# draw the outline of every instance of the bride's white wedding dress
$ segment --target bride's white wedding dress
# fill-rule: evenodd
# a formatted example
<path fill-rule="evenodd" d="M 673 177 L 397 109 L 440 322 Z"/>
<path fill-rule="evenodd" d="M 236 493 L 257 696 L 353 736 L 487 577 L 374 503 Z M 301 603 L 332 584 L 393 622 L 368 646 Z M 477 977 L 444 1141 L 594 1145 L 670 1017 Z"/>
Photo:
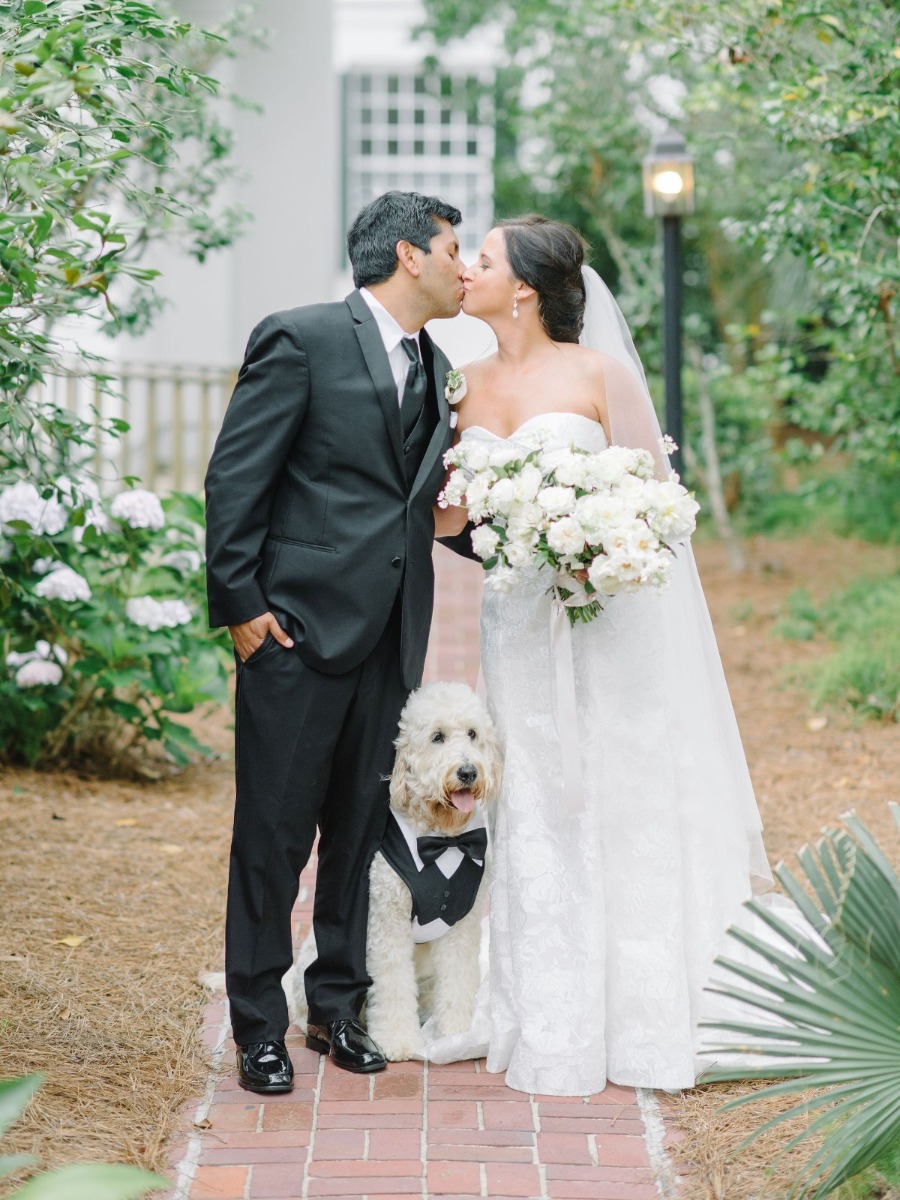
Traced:
<path fill-rule="evenodd" d="M 608 1082 L 664 1089 L 691 1087 L 698 1073 L 697 1025 L 714 956 L 723 949 L 723 934 L 751 892 L 751 876 L 769 878 L 750 781 L 689 545 L 680 546 L 674 581 L 665 592 L 612 596 L 596 620 L 571 629 L 578 729 L 565 740 L 579 747 L 584 810 L 573 814 L 565 802 L 552 644 L 550 572 L 529 567 L 509 593 L 485 590 L 481 629 L 482 664 L 489 706 L 505 747 L 504 785 L 495 820 L 490 908 L 490 976 L 470 1035 L 433 1042 L 428 1055 L 442 1062 L 486 1052 L 488 1071 L 505 1071 L 508 1086 L 527 1092 L 570 1095 L 597 1093 Z M 466 429 L 462 438 L 533 445 L 535 437 L 596 452 L 607 446 L 602 426 L 580 414 L 553 412 L 531 418 L 507 440 L 477 426 Z"/>

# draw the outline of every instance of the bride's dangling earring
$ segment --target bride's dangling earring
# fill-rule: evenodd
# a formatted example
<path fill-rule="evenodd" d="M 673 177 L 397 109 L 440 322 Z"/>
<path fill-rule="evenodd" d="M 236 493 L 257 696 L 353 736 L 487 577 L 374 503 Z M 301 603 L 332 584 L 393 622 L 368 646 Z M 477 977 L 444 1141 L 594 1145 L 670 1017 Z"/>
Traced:
<path fill-rule="evenodd" d="M 518 299 L 517 294 L 514 294 L 513 313 L 512 312 L 513 319 L 518 319 Z"/>

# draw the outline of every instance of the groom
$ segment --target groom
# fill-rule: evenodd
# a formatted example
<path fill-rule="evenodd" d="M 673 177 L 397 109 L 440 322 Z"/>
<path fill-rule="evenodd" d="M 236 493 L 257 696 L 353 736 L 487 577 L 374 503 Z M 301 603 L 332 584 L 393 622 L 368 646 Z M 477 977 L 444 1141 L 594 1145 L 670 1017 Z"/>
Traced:
<path fill-rule="evenodd" d="M 457 315 L 464 292 L 457 236 L 460 212 L 436 198 L 393 191 L 362 209 L 347 238 L 356 289 L 344 301 L 273 313 L 254 329 L 206 478 L 209 623 L 229 626 L 237 662 L 236 722 L 236 800 L 226 923 L 226 975 L 241 1087 L 264 1093 L 290 1091 L 294 1072 L 284 1041 L 289 1020 L 281 980 L 292 962 L 291 909 L 319 827 L 318 868 L 313 920 L 318 957 L 304 975 L 310 1012 L 307 1044 L 352 1072 L 383 1069 L 385 1057 L 357 1019 L 370 982 L 366 969 L 368 869 L 385 829 L 394 738 L 406 695 L 421 681 L 433 600 L 433 505 L 444 476 L 442 457 L 452 440 L 444 384 L 450 364 L 423 329 L 425 321 Z"/>

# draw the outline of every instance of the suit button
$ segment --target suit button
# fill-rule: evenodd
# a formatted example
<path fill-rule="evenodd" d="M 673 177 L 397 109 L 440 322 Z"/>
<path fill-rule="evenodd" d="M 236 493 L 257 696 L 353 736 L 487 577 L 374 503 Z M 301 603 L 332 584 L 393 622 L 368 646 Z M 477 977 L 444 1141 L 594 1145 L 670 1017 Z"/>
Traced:
<path fill-rule="evenodd" d="M 404 445 L 404 454 L 409 454 L 410 452 L 410 446 L 406 445 L 405 447 Z"/>
<path fill-rule="evenodd" d="M 450 894 L 450 890 L 445 890 L 443 894 L 445 898 L 449 898 Z"/>
<path fill-rule="evenodd" d="M 447 907 L 447 905 L 445 904 L 440 906 L 440 910 L 441 912 L 446 911 Z"/>
<path fill-rule="evenodd" d="M 396 555 L 391 561 L 391 565 L 395 568 L 399 568 L 402 564 L 402 558 Z"/>

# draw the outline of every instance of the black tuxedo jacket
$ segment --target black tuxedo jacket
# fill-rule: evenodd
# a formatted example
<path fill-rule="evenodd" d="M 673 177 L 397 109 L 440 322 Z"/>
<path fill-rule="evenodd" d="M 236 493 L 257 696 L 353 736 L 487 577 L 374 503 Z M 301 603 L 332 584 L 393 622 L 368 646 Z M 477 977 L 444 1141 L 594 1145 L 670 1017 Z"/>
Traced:
<path fill-rule="evenodd" d="M 407 471 L 397 389 L 377 324 L 366 302 L 356 290 L 344 302 L 309 306 L 272 314 L 255 327 L 207 472 L 207 578 L 210 625 L 240 624 L 269 609 L 284 615 L 303 661 L 320 672 L 338 674 L 355 668 L 372 651 L 387 622 L 399 591 L 402 595 L 402 671 L 405 685 L 413 689 L 421 680 L 433 604 L 433 505 L 444 476 L 443 457 L 452 440 L 444 391 L 449 362 L 423 329 L 420 338 L 423 362 L 432 379 L 424 419 L 431 423 L 419 468 Z"/>

